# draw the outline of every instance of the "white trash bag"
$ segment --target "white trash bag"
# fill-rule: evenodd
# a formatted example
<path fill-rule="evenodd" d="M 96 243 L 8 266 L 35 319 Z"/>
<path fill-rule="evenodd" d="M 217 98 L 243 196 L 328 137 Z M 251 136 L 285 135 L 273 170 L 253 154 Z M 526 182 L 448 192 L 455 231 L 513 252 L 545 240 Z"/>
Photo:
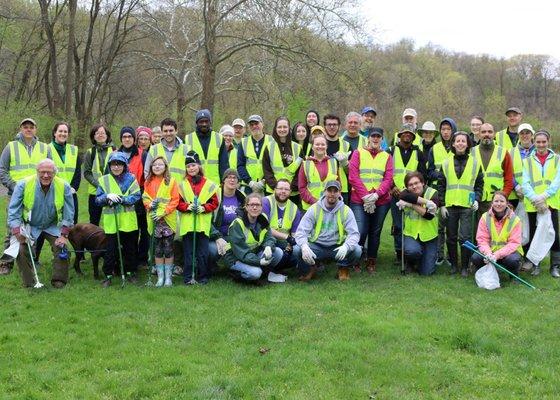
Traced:
<path fill-rule="evenodd" d="M 552 222 L 550 209 L 543 213 L 538 213 L 537 216 L 536 230 L 531 242 L 531 244 L 527 253 L 526 258 L 535 265 L 538 265 L 547 254 L 554 243 L 555 237 L 555 233 Z"/>
<path fill-rule="evenodd" d="M 529 221 L 525 206 L 523 201 L 519 201 L 518 205 L 515 210 L 515 215 L 520 219 L 522 227 L 522 238 L 521 245 L 524 246 L 530 242 L 530 236 Z"/>
<path fill-rule="evenodd" d="M 482 267 L 476 271 L 475 276 L 475 280 L 478 287 L 489 290 L 492 290 L 500 288 L 500 282 L 498 273 L 493 264 L 487 264 Z"/>

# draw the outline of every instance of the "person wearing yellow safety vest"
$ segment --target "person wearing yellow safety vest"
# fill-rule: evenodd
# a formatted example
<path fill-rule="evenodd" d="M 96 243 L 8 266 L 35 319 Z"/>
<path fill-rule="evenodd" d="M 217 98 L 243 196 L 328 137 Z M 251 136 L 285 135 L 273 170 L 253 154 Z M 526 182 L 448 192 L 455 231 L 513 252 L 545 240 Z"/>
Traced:
<path fill-rule="evenodd" d="M 272 280 L 270 274 L 266 271 L 272 271 L 281 262 L 283 251 L 276 247 L 276 241 L 272 235 L 268 219 L 262 212 L 262 195 L 258 193 L 250 193 L 245 200 L 244 207 L 239 210 L 238 216 L 229 227 L 228 235 L 230 246 L 224 257 L 225 264 L 230 270 L 236 280 L 260 283 L 264 281 L 261 277 Z"/>
<path fill-rule="evenodd" d="M 137 273 L 138 229 L 135 205 L 141 199 L 142 193 L 134 175 L 128 172 L 128 161 L 126 156 L 121 152 L 116 151 L 110 154 L 108 162 L 109 170 L 108 174 L 101 176 L 96 192 L 96 204 L 103 207 L 102 218 L 102 225 L 107 237 L 107 245 L 103 269 L 106 278 L 101 282 L 103 287 L 110 286 L 113 275 L 120 274 L 119 265 L 120 261 L 118 245 L 120 239 L 121 251 L 123 258 L 123 268 L 130 283 L 137 283 Z"/>
<path fill-rule="evenodd" d="M 234 133 L 234 128 L 229 125 L 224 125 L 220 128 L 219 133 L 223 139 L 228 155 L 229 168 L 237 169 L 237 152 L 238 144 L 235 140 Z"/>
<path fill-rule="evenodd" d="M 470 128 L 471 130 L 470 134 L 471 140 L 474 146 L 478 145 L 480 140 L 480 128 L 485 121 L 484 121 L 483 117 L 476 115 L 472 116 L 470 122 Z"/>
<path fill-rule="evenodd" d="M 112 143 L 111 137 L 111 133 L 105 125 L 101 124 L 95 124 L 90 131 L 90 139 L 93 146 L 85 152 L 83 159 L 83 169 L 84 177 L 87 182 L 88 192 L 88 202 L 89 222 L 95 225 L 100 225 L 102 211 L 102 207 L 97 205 L 95 201 L 96 197 L 96 190 L 99 184 L 99 178 L 106 173 L 109 156 L 115 149 Z"/>
<path fill-rule="evenodd" d="M 397 205 L 404 213 L 404 226 L 403 230 L 404 238 L 403 248 L 407 274 L 416 270 L 420 275 L 432 275 L 436 270 L 438 227 L 437 210 L 439 203 L 437 191 L 425 184 L 424 177 L 417 171 L 407 173 L 405 180 L 406 189 L 401 192 L 399 201 Z"/>
<path fill-rule="evenodd" d="M 478 203 L 481 199 L 484 185 L 483 175 L 480 164 L 470 154 L 472 143 L 468 134 L 463 131 L 458 131 L 453 135 L 451 149 L 453 156 L 445 160 L 442 165 L 437 187 L 440 204 L 440 214 L 446 225 L 446 241 L 451 269 L 450 274 L 457 274 L 458 262 L 458 250 L 457 246 L 467 240 L 472 240 L 472 234 L 473 214 L 478 207 Z M 461 273 L 464 277 L 468 276 L 468 266 L 470 258 L 470 251 L 461 247 Z"/>
<path fill-rule="evenodd" d="M 408 108 L 403 111 L 402 120 L 402 125 L 408 124 L 412 125 L 415 133 L 417 129 L 417 113 L 415 109 L 411 108 Z M 422 138 L 419 134 L 414 133 L 413 139 L 412 143 L 417 146 L 420 147 L 421 142 Z M 400 138 L 398 135 L 398 132 L 394 133 L 393 146 L 399 142 Z"/>
<path fill-rule="evenodd" d="M 380 132 L 376 130 L 369 130 L 368 147 L 361 147 L 352 153 L 349 168 L 349 180 L 351 188 L 349 205 L 355 216 L 360 233 L 360 246 L 364 247 L 366 238 L 368 238 L 366 271 L 371 274 L 376 272 L 376 261 L 380 242 L 380 238 L 385 218 L 390 208 L 391 198 L 389 193 L 393 183 L 393 163 L 392 156 L 381 149 L 383 138 Z M 361 267 L 359 263 L 354 265 L 354 271 L 361 272 Z"/>
<path fill-rule="evenodd" d="M 198 154 L 193 151 L 189 151 L 185 159 L 186 175 L 179 185 L 180 200 L 177 209 L 180 213 L 179 233 L 182 237 L 184 260 L 183 272 L 184 276 L 184 283 L 188 285 L 196 283 L 207 284 L 210 277 L 208 268 L 209 250 L 209 237 L 211 229 L 213 212 L 219 207 L 219 200 L 217 195 L 218 184 L 205 177 Z M 192 266 L 193 254 L 197 266 Z"/>
<path fill-rule="evenodd" d="M 277 118 L 271 135 L 271 139 L 268 146 L 264 151 L 262 162 L 264 178 L 266 185 L 265 189 L 267 193 L 273 193 L 278 179 L 285 179 L 290 182 L 291 194 L 294 198 L 297 205 L 298 197 L 297 173 L 303 159 L 299 156 L 301 150 L 301 146 L 290 139 L 290 127 L 289 120 L 285 117 Z"/>
<path fill-rule="evenodd" d="M 517 107 L 511 107 L 506 110 L 505 114 L 507 118 L 508 123 L 508 127 L 498 132 L 495 137 L 495 141 L 497 145 L 502 147 L 508 150 L 517 145 L 518 139 L 519 139 L 518 132 L 518 128 L 521 123 L 523 118 L 523 114 L 521 110 Z"/>
<path fill-rule="evenodd" d="M 417 145 L 413 144 L 416 129 L 414 124 L 407 123 L 403 125 L 399 131 L 398 136 L 399 141 L 396 145 L 390 148 L 388 152 L 392 155 L 394 168 L 393 173 L 393 185 L 390 192 L 392 197 L 391 204 L 392 225 L 391 234 L 393 235 L 396 258 L 394 264 L 400 266 L 402 254 L 402 214 L 396 205 L 402 190 L 405 189 L 404 178 L 408 172 L 415 171 L 419 171 L 425 178 L 426 174 L 426 163 L 423 154 Z"/>
<path fill-rule="evenodd" d="M 298 187 L 300 194 L 302 203 L 302 207 L 305 211 L 320 198 L 323 192 L 325 182 L 332 180 L 338 180 L 338 171 L 339 169 L 337 160 L 326 155 L 327 141 L 325 137 L 321 135 L 319 136 L 314 136 L 311 143 L 314 155 L 309 157 L 305 160 L 300 168 L 298 176 Z"/>
<path fill-rule="evenodd" d="M 522 187 L 523 169 L 523 162 L 535 149 L 533 142 L 533 136 L 535 132 L 530 124 L 524 123 L 519 126 L 519 140 L 517 145 L 511 149 L 509 151 L 513 166 L 513 189 L 508 197 L 509 202 L 515 207 L 517 207 L 520 200 L 522 201 L 524 196 Z"/>
<path fill-rule="evenodd" d="M 426 162 L 426 167 L 428 164 L 428 160 L 429 154 L 431 150 L 436 144 L 436 137 L 438 133 L 435 124 L 431 121 L 425 121 L 422 127 L 417 130 L 418 134 L 421 135 L 422 139 L 419 147 L 423 154 L 424 158 Z"/>
<path fill-rule="evenodd" d="M 341 122 L 339 117 L 333 114 L 328 114 L 323 117 L 323 121 L 325 132 L 325 136 L 327 140 L 327 155 L 336 158 L 339 163 L 339 170 L 338 172 L 342 189 L 342 194 L 345 204 L 348 204 L 349 200 L 348 171 L 348 164 L 351 154 L 350 144 L 339 135 L 340 125 Z M 372 128 L 374 129 L 383 131 L 379 128 Z"/>
<path fill-rule="evenodd" d="M 203 168 L 205 177 L 217 184 L 221 181 L 224 171 L 229 168 L 229 156 L 225 143 L 220 134 L 212 130 L 212 116 L 210 110 L 203 109 L 196 112 L 195 117 L 195 122 L 196 126 L 195 130 L 185 136 L 185 145 L 188 151 L 193 151 L 199 156 L 202 168 Z"/>
<path fill-rule="evenodd" d="M 301 148 L 300 152 L 300 156 L 303 158 L 309 154 L 310 150 L 310 140 L 311 136 L 304 124 L 300 122 L 296 122 L 292 128 L 291 133 L 292 141 L 293 141 L 299 144 Z"/>
<path fill-rule="evenodd" d="M 56 167 L 53 161 L 49 159 L 38 160 L 36 166 L 36 174 L 19 180 L 14 189 L 8 208 L 7 221 L 11 232 L 20 243 L 17 258 L 18 267 L 24 286 L 33 287 L 36 283 L 32 263 L 32 255 L 28 252 L 27 240 L 35 241 L 40 235 L 44 235 L 46 240 L 50 243 L 53 255 L 51 283 L 54 288 L 63 288 L 68 281 L 68 260 L 59 257 L 63 246 L 67 245 L 67 239 L 69 231 L 73 224 L 74 214 L 73 202 L 70 185 L 56 176 Z"/>
<path fill-rule="evenodd" d="M 164 156 L 157 156 L 152 162 L 150 168 L 150 172 L 146 178 L 144 185 L 144 191 L 142 197 L 144 206 L 146 210 L 145 216 L 149 234 L 153 236 L 151 240 L 153 241 L 152 255 L 158 279 L 155 287 L 160 287 L 164 285 L 167 287 L 172 286 L 172 279 L 174 259 L 173 246 L 174 237 L 177 227 L 176 209 L 179 202 L 179 197 L 178 184 L 171 176 L 169 172 L 169 167 Z"/>
<path fill-rule="evenodd" d="M 490 262 L 497 262 L 515 275 L 519 274 L 519 266 L 522 258 L 523 250 L 521 246 L 522 230 L 521 221 L 508 206 L 508 202 L 506 194 L 502 191 L 496 191 L 493 196 L 491 208 L 487 212 L 483 214 L 479 221 L 476 236 L 479 251 L 486 257 L 473 253 L 471 260 L 476 269 L 481 267 Z M 518 281 L 514 279 L 510 280 L 514 283 Z"/>
<path fill-rule="evenodd" d="M 263 158 L 266 149 L 272 139 L 271 137 L 264 134 L 263 129 L 263 118 L 259 115 L 252 115 L 248 118 L 249 132 L 251 134 L 243 139 L 238 149 L 238 157 L 237 164 L 238 170 L 241 180 L 246 186 L 243 188 L 246 194 L 253 192 L 264 193 L 265 185 L 263 167 Z"/>
<path fill-rule="evenodd" d="M 17 182 L 26 177 L 35 175 L 37 163 L 46 158 L 52 158 L 51 151 L 47 144 L 39 141 L 37 137 L 37 124 L 32 118 L 24 118 L 19 125 L 20 132 L 16 135 L 15 140 L 8 143 L 3 150 L 0 159 L 0 183 L 7 188 L 8 192 L 7 204 L 9 204 L 11 195 Z M 3 253 L 0 259 L 0 275 L 9 274 L 13 267 L 13 258 Z M 7 229 L 3 247 L 8 248 L 10 244 L 10 236 L 9 229 Z"/>
<path fill-rule="evenodd" d="M 560 247 L 558 217 L 558 211 L 560 207 L 560 200 L 558 191 L 560 187 L 560 156 L 556 154 L 549 148 L 550 140 L 550 134 L 544 130 L 539 130 L 534 134 L 535 151 L 528 156 L 523 162 L 523 181 L 522 185 L 524 197 L 524 202 L 529 221 L 530 238 L 534 238 L 537 222 L 537 213 L 544 213 L 550 209 L 552 222 L 556 237 L 550 250 L 550 273 L 555 278 L 560 277 Z M 532 275 L 537 276 L 540 272 L 540 265 L 529 265 L 523 264 L 523 270 L 532 270 Z M 530 243 L 523 247 L 526 253 L 529 249 Z"/>
<path fill-rule="evenodd" d="M 492 125 L 488 123 L 484 123 L 480 129 L 480 144 L 472 148 L 471 154 L 480 164 L 484 179 L 484 185 L 483 194 L 477 211 L 479 217 L 490 208 L 492 196 L 495 191 L 500 190 L 509 195 L 513 189 L 513 166 L 510 154 L 502 147 L 495 145 L 494 139 L 495 135 L 494 129 Z"/>
<path fill-rule="evenodd" d="M 362 118 L 360 114 L 354 111 L 351 111 L 346 115 L 345 120 L 345 130 L 341 135 L 344 141 L 345 141 L 349 144 L 351 152 L 359 148 L 367 145 L 368 139 L 361 135 L 360 132 L 361 120 Z"/>
<path fill-rule="evenodd" d="M 236 144 L 237 145 L 241 143 L 241 141 L 245 136 L 246 129 L 245 128 L 245 122 L 242 118 L 237 118 L 232 121 L 231 126 L 233 127 L 234 131 L 234 140 Z"/>
<path fill-rule="evenodd" d="M 301 247 L 301 256 L 299 267 L 301 275 L 299 279 L 305 282 L 313 278 L 317 270 L 317 264 L 322 261 L 327 261 L 335 260 L 338 270 L 337 276 L 339 280 L 346 280 L 350 278 L 349 271 L 350 267 L 358 263 L 362 252 L 359 242 L 360 235 L 354 215 L 350 208 L 343 203 L 341 195 L 341 186 L 339 181 L 329 180 L 325 185 L 325 189 L 318 202 L 311 206 L 303 216 L 295 235 L 296 243 Z"/>

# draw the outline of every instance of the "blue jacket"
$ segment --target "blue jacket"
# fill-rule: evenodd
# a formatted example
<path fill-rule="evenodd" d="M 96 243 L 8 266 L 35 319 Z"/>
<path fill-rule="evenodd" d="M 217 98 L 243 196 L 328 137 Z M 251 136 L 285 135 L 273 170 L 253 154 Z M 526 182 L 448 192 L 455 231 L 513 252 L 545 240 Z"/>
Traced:
<path fill-rule="evenodd" d="M 126 192 L 136 179 L 132 174 L 128 172 L 128 161 L 126 156 L 121 152 L 112 152 L 109 158 L 107 168 L 110 170 L 109 164 L 113 161 L 120 161 L 124 163 L 124 170 L 122 174 L 118 176 L 113 176 L 117 182 L 122 193 Z M 97 187 L 95 203 L 99 206 L 104 206 L 108 205 L 107 195 L 101 187 L 101 184 Z M 141 191 L 135 193 L 127 196 L 123 196 L 122 201 L 122 205 L 132 205 L 141 200 Z"/>

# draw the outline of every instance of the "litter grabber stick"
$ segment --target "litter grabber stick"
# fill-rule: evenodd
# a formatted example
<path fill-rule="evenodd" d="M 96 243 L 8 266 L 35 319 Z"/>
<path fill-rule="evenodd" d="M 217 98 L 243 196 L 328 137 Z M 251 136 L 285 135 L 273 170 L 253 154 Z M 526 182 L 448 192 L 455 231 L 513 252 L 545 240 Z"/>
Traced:
<path fill-rule="evenodd" d="M 197 211 L 198 203 L 198 196 L 195 196 L 193 203 L 193 210 L 195 210 L 193 217 L 194 218 L 193 225 L 193 234 L 192 257 L 192 275 L 189 284 L 196 284 L 197 282 L 195 278 L 196 266 L 196 241 L 197 229 L 197 225 L 198 209 Z"/>
<path fill-rule="evenodd" d="M 118 249 L 119 262 L 121 275 L 121 288 L 124 288 L 125 282 L 124 264 L 123 263 L 121 244 L 119 227 L 118 220 L 118 215 L 120 208 L 120 204 L 116 204 L 114 208 L 114 214 L 116 230 Z"/>

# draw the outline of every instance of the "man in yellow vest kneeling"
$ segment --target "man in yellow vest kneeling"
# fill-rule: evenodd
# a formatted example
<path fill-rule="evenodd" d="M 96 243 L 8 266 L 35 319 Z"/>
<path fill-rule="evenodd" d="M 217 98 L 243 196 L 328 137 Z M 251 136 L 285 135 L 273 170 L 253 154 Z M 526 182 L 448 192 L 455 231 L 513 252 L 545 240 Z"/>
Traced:
<path fill-rule="evenodd" d="M 16 259 L 22 280 L 25 287 L 32 287 L 37 284 L 36 277 L 33 271 L 32 256 L 29 252 L 27 241 L 35 242 L 42 233 L 51 246 L 53 255 L 53 263 L 51 281 L 52 286 L 56 288 L 64 287 L 68 279 L 68 261 L 60 252 L 68 242 L 67 237 L 74 218 L 74 205 L 70 185 L 56 176 L 56 168 L 54 162 L 48 158 L 39 161 L 36 168 L 38 174 L 22 179 L 16 185 L 8 209 L 8 222 L 11 232 L 20 244 L 18 254 Z M 22 229 L 25 223 L 26 228 Z"/>

